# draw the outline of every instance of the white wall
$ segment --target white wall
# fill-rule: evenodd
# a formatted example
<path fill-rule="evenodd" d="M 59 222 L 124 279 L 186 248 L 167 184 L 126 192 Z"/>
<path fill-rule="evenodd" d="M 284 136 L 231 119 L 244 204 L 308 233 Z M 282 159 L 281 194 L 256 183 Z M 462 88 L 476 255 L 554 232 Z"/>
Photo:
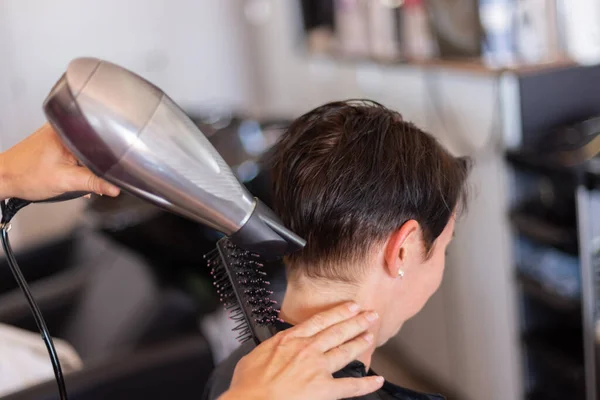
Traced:
<path fill-rule="evenodd" d="M 69 61 L 77 56 L 94 56 L 118 63 L 139 73 L 156 84 L 189 111 L 213 104 L 244 109 L 250 102 L 251 88 L 244 47 L 241 18 L 243 14 L 238 0 L 101 0 L 2 0 L 0 4 L 0 148 L 4 150 L 24 137 L 44 122 L 41 104 L 54 82 L 60 77 Z M 12 233 L 17 243 L 31 243 L 67 228 L 82 205 L 75 203 L 30 207 L 19 214 Z"/>

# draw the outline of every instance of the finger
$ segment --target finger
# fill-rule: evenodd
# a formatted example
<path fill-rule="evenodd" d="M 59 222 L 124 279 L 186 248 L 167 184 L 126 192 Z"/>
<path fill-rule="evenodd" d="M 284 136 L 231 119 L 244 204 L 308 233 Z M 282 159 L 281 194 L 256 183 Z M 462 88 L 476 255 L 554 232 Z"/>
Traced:
<path fill-rule="evenodd" d="M 332 391 L 338 399 L 352 398 L 355 397 L 364 396 L 380 389 L 383 385 L 384 381 L 383 377 L 377 376 L 367 376 L 369 377 L 355 378 L 344 378 L 334 379 L 332 383 Z"/>
<path fill-rule="evenodd" d="M 343 368 L 351 362 L 358 359 L 360 355 L 372 348 L 373 344 L 374 338 L 372 333 L 365 333 L 339 346 L 332 349 L 325 354 L 329 368 L 329 372 L 333 373 Z"/>
<path fill-rule="evenodd" d="M 312 345 L 321 352 L 325 352 L 339 346 L 352 339 L 364 332 L 377 321 L 378 315 L 376 312 L 371 311 L 367 312 L 364 312 L 354 317 L 330 327 L 316 335 Z"/>
<path fill-rule="evenodd" d="M 120 189 L 95 175 L 85 167 L 70 167 L 65 170 L 67 185 L 68 186 L 63 188 L 64 191 L 87 191 L 102 195 L 107 195 L 113 197 L 117 196 L 120 192 Z"/>
<path fill-rule="evenodd" d="M 359 312 L 360 308 L 356 303 L 351 302 L 347 302 L 315 315 L 306 321 L 290 329 L 290 334 L 296 337 L 309 337 L 314 335 L 321 331 L 341 322 L 353 317 Z"/>

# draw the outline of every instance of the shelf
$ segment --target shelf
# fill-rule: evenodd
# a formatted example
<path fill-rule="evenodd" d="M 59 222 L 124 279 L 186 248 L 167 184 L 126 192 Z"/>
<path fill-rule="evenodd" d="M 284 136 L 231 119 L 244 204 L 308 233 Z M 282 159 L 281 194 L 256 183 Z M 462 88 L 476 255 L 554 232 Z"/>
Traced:
<path fill-rule="evenodd" d="M 569 298 L 555 292 L 539 283 L 538 281 L 521 272 L 517 272 L 517 279 L 521 285 L 524 292 L 532 297 L 556 310 L 563 312 L 575 312 L 581 310 L 581 302 L 577 299 Z"/>
<path fill-rule="evenodd" d="M 498 76 L 506 72 L 510 72 L 520 75 L 524 75 L 576 67 L 580 65 L 572 60 L 565 58 L 550 62 L 534 64 L 518 64 L 508 67 L 493 67 L 484 64 L 480 58 L 448 59 L 442 59 L 438 58 L 426 60 L 421 60 L 402 58 L 389 59 L 366 56 L 351 56 L 338 53 L 309 53 L 308 54 L 310 58 L 315 60 L 319 59 L 330 60 L 349 63 L 373 63 L 385 66 L 401 66 L 428 69 L 438 69 L 469 73 L 481 75 Z"/>
<path fill-rule="evenodd" d="M 505 155 L 506 160 L 510 162 L 514 166 L 525 170 L 552 176 L 570 181 L 574 186 L 582 180 L 584 174 L 583 170 L 575 168 L 569 168 L 559 165 L 551 159 L 541 156 L 536 152 L 508 150 Z"/>
<path fill-rule="evenodd" d="M 438 60 L 416 61 L 408 61 L 409 65 L 432 68 L 437 68 L 479 73 L 494 75 L 499 75 L 506 72 L 511 72 L 520 75 L 530 74 L 574 67 L 579 66 L 576 62 L 566 59 L 551 62 L 535 64 L 519 64 L 509 67 L 494 67 L 486 66 L 480 59 L 464 60 L 448 60 L 436 59 Z"/>
<path fill-rule="evenodd" d="M 578 255 L 578 244 L 576 227 L 567 227 L 558 225 L 534 215 L 527 213 L 522 210 L 516 210 L 510 214 L 510 219 L 514 228 L 522 235 L 538 243 L 551 246 L 557 249 L 573 255 Z"/>
<path fill-rule="evenodd" d="M 590 189 L 600 190 L 600 157 L 596 157 L 576 167 L 566 167 L 559 165 L 551 159 L 540 156 L 538 153 L 523 151 L 508 150 L 505 155 L 506 160 L 516 167 L 526 170 L 556 177 L 570 182 L 574 187 L 579 184 L 583 184 Z"/>

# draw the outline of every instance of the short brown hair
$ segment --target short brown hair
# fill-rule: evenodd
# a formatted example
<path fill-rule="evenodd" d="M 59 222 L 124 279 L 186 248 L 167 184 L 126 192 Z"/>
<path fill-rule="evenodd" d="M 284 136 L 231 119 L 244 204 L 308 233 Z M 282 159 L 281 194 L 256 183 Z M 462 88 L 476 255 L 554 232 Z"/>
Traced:
<path fill-rule="evenodd" d="M 372 245 L 386 239 L 407 221 L 413 219 L 420 223 L 426 253 L 430 250 L 464 196 L 465 184 L 469 168 L 468 159 L 453 157 L 430 135 L 409 122 L 404 121 L 400 114 L 375 102 L 366 100 L 349 100 L 325 104 L 305 114 L 294 121 L 272 150 L 270 157 L 274 190 L 274 208 L 287 226 L 307 240 L 306 248 L 289 256 L 287 262 L 290 272 L 300 269 L 309 276 L 330 278 L 347 281 L 356 278 L 356 272 L 334 266 L 364 259 Z"/>

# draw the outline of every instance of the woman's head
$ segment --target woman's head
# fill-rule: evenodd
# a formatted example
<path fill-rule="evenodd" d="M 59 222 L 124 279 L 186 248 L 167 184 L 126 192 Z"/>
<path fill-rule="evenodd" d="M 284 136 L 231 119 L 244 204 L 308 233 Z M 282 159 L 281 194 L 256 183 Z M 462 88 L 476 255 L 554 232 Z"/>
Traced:
<path fill-rule="evenodd" d="M 400 114 L 371 101 L 346 101 L 326 104 L 298 118 L 283 135 L 271 153 L 271 166 L 273 173 L 275 208 L 285 224 L 308 241 L 304 249 L 289 256 L 286 262 L 290 281 L 300 278 L 360 285 L 370 285 L 377 296 L 383 323 L 382 330 L 397 331 L 402 322 L 416 313 L 439 286 L 443 270 L 445 248 L 452 237 L 455 213 L 463 200 L 468 168 L 468 160 L 453 157 L 430 135 L 402 119 Z"/>

